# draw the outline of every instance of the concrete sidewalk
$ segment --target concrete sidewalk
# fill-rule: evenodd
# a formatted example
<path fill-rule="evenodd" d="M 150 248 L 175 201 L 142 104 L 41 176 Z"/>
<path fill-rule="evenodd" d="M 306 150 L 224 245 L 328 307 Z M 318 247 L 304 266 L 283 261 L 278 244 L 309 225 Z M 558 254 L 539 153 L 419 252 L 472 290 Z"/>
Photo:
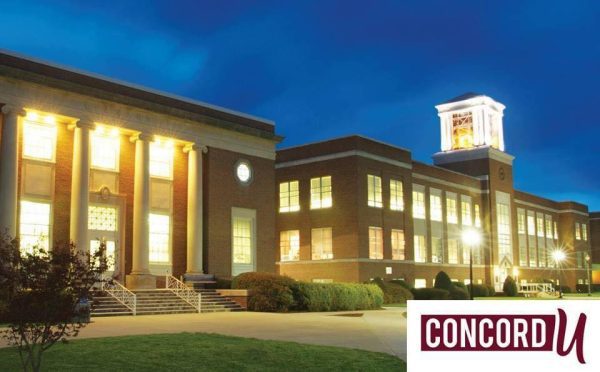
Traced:
<path fill-rule="evenodd" d="M 234 336 L 245 337 L 354 348 L 387 353 L 406 360 L 406 319 L 401 315 L 407 308 L 389 308 L 385 310 L 326 313 L 296 313 L 288 314 L 243 312 L 192 314 L 133 316 L 93 318 L 93 322 L 83 329 L 78 338 L 88 338 L 165 333 L 193 332 L 214 333 Z M 344 314 L 364 314 L 361 316 L 339 316 Z M 0 346 L 5 346 L 4 341 L 0 341 Z"/>

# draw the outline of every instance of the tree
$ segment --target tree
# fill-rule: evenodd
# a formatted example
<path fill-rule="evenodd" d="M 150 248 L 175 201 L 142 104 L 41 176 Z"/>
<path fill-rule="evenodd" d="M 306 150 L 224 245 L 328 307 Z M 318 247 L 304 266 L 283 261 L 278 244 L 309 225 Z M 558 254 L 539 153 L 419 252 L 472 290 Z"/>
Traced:
<path fill-rule="evenodd" d="M 503 287 L 503 291 L 505 295 L 510 297 L 514 297 L 517 295 L 518 291 L 516 283 L 512 277 L 511 276 L 507 276 L 504 282 Z"/>
<path fill-rule="evenodd" d="M 453 284 L 450 278 L 444 271 L 440 271 L 436 276 L 435 281 L 434 288 L 441 289 L 443 289 L 449 291 L 453 288 Z"/>
<path fill-rule="evenodd" d="M 5 338 L 9 344 L 17 348 L 24 370 L 40 371 L 43 352 L 59 341 L 66 341 L 68 337 L 76 337 L 89 315 L 89 307 L 83 306 L 84 302 L 90 300 L 94 285 L 102 280 L 101 275 L 107 268 L 104 243 L 94 255 L 78 252 L 73 244 L 55 247 L 53 251 L 47 252 L 36 247 L 31 252 L 25 253 L 20 250 L 18 240 L 0 236 L 0 288 L 2 288 L 0 303 L 4 303 L 0 315 L 0 321 L 8 323 L 8 328 L 0 333 L 1 337 Z"/>

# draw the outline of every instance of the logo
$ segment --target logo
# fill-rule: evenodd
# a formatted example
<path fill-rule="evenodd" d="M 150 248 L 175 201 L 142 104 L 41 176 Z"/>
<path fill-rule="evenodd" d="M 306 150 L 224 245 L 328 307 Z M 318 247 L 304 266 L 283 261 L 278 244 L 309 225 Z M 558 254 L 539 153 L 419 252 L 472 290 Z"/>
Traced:
<path fill-rule="evenodd" d="M 541 368 L 545 371 L 597 370 L 600 366 L 600 353 L 593 351 L 600 343 L 600 301 L 524 301 L 410 301 L 408 308 L 408 371 L 422 371 L 440 368 L 465 371 L 476 370 L 488 372 L 498 370 L 527 371 L 529 367 Z"/>

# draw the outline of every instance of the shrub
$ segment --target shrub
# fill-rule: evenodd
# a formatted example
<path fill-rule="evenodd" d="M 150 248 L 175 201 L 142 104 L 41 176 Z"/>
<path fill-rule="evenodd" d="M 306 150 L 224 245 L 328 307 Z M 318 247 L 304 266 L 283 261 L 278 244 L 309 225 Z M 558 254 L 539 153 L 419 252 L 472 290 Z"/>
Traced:
<path fill-rule="evenodd" d="M 453 285 L 453 284 L 450 278 L 444 271 L 441 271 L 436 275 L 434 288 L 439 289 L 443 289 L 449 291 L 450 291 Z"/>
<path fill-rule="evenodd" d="M 294 309 L 301 311 L 334 311 L 375 309 L 382 307 L 384 297 L 383 292 L 377 284 L 327 283 L 316 283 L 296 282 L 292 290 L 294 294 L 295 304 Z"/>
<path fill-rule="evenodd" d="M 371 283 L 375 284 L 382 290 L 384 295 L 383 302 L 385 304 L 404 303 L 408 300 L 412 300 L 414 297 L 411 291 L 407 288 L 407 284 L 403 280 L 385 282 L 382 278 L 378 277 L 372 280 Z"/>
<path fill-rule="evenodd" d="M 449 299 L 454 300 L 467 300 L 469 299 L 469 295 L 466 289 L 458 286 L 453 286 L 450 291 L 449 294 Z"/>
<path fill-rule="evenodd" d="M 494 296 L 496 295 L 496 291 L 494 285 L 486 285 L 486 286 L 488 290 L 489 296 Z"/>
<path fill-rule="evenodd" d="M 294 304 L 294 298 L 292 288 L 295 284 L 294 280 L 286 276 L 281 276 L 276 274 L 266 273 L 249 272 L 238 275 L 233 279 L 231 287 L 235 289 L 248 289 L 252 290 L 252 294 L 248 300 L 248 309 L 253 311 L 276 312 L 287 312 Z"/>
<path fill-rule="evenodd" d="M 568 286 L 560 286 L 560 288 L 562 292 L 563 293 L 567 293 L 567 294 L 572 292 L 570 287 Z"/>
<path fill-rule="evenodd" d="M 435 288 L 420 288 L 418 289 L 413 289 L 412 291 L 415 300 L 448 300 L 449 298 L 450 292 L 447 290 Z"/>
<path fill-rule="evenodd" d="M 507 276 L 507 277 L 504 282 L 503 287 L 503 291 L 506 296 L 511 297 L 515 297 L 517 294 L 517 286 L 514 280 L 511 276 Z"/>
<path fill-rule="evenodd" d="M 232 280 L 227 278 L 216 278 L 216 282 L 215 287 L 218 289 L 231 289 L 232 287 Z"/>
<path fill-rule="evenodd" d="M 388 282 L 391 283 L 399 285 L 405 288 L 410 291 L 412 288 L 413 290 L 413 286 L 412 286 L 404 280 L 402 279 L 393 279 Z"/>
<path fill-rule="evenodd" d="M 484 285 L 476 284 L 472 285 L 469 285 L 468 287 L 474 297 L 486 297 L 490 296 L 488 286 Z"/>

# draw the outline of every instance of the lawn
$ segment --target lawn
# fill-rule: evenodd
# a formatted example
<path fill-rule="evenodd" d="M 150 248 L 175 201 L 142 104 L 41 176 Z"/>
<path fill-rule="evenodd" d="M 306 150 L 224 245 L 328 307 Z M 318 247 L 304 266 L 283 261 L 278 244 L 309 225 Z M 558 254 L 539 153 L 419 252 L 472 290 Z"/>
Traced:
<path fill-rule="evenodd" d="M 317 371 L 321 370 L 356 371 L 406 371 L 406 362 L 387 354 L 345 348 L 302 344 L 290 342 L 271 341 L 198 333 L 180 333 L 176 334 L 132 336 L 76 340 L 65 344 L 57 344 L 46 352 L 42 364 L 42 371 L 108 371 L 112 370 L 143 371 L 174 371 L 197 370 L 223 371 L 236 370 L 267 371 Z M 21 369 L 17 350 L 0 348 L 0 371 L 16 371 Z"/>

